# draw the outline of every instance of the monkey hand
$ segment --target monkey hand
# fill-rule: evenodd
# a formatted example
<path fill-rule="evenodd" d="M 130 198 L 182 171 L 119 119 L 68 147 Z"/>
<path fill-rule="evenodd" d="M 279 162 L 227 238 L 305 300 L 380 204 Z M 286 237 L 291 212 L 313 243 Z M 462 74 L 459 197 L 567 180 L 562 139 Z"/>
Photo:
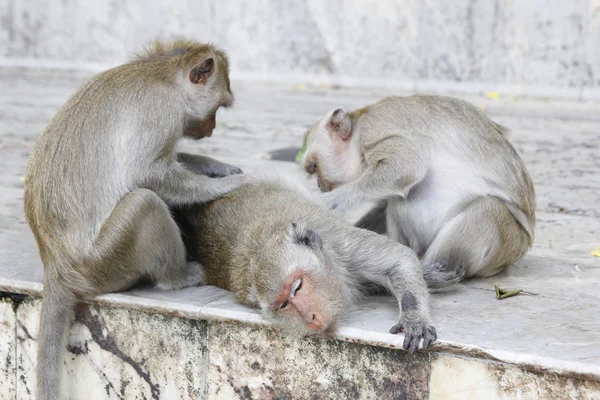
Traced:
<path fill-rule="evenodd" d="M 239 174 L 243 174 L 243 172 L 240 168 L 233 165 L 228 164 L 224 163 L 219 163 L 217 164 L 213 164 L 209 166 L 206 170 L 206 175 L 210 177 L 223 177 L 231 175 Z"/>
<path fill-rule="evenodd" d="M 323 193 L 319 195 L 319 198 L 322 204 L 323 204 L 330 209 L 340 211 L 344 211 L 350 207 L 350 200 L 349 196 L 344 196 L 341 189 L 339 188 L 330 192 Z"/>
<path fill-rule="evenodd" d="M 431 343 L 437 339 L 436 329 L 433 327 L 428 319 L 416 318 L 406 318 L 407 316 L 403 315 L 398 323 L 390 329 L 390 333 L 395 334 L 404 331 L 405 337 L 403 344 L 403 348 L 413 354 L 417 349 L 422 337 L 423 341 L 423 348 L 429 347 Z"/>
<path fill-rule="evenodd" d="M 240 168 L 217 160 L 206 156 L 184 153 L 177 153 L 177 160 L 188 170 L 199 175 L 204 175 L 213 178 L 218 178 L 238 174 L 242 174 L 243 172 Z"/>

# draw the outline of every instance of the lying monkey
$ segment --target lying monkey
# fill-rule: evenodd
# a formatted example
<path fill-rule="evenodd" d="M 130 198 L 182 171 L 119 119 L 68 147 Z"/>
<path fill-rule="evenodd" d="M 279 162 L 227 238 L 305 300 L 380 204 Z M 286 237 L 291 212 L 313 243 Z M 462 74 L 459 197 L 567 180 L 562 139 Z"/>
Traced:
<path fill-rule="evenodd" d="M 325 118 L 313 125 L 306 135 L 306 148 L 302 163 L 308 173 L 317 175 L 324 202 L 332 208 L 343 210 L 366 201 L 379 201 L 378 205 L 359 221 L 357 225 L 386 235 L 423 255 L 424 271 L 426 275 L 448 266 L 452 269 L 461 264 L 466 270 L 465 276 L 492 276 L 525 255 L 533 240 L 535 220 L 535 195 L 533 185 L 524 163 L 505 136 L 506 129 L 495 123 L 473 106 L 461 100 L 436 96 L 415 95 L 407 97 L 389 97 L 362 109 L 347 113 L 340 108 L 329 112 Z"/>
<path fill-rule="evenodd" d="M 243 304 L 261 309 L 263 314 L 289 333 L 304 335 L 332 331 L 338 319 L 354 304 L 361 300 L 364 286 L 373 283 L 382 286 L 397 298 L 401 312 L 398 323 L 390 329 L 391 333 L 405 332 L 404 349 L 415 352 L 422 337 L 424 348 L 436 339 L 436 332 L 429 318 L 428 293 L 420 262 L 410 249 L 373 232 L 354 227 L 336 216 L 333 212 L 311 201 L 301 193 L 280 183 L 264 181 L 246 185 L 219 200 L 190 208 L 181 208 L 175 212 L 189 254 L 203 265 L 205 272 L 204 282 L 235 292 L 237 300 Z M 437 275 L 432 285 L 439 287 L 458 282 L 464 271 L 456 270 L 451 272 Z"/>

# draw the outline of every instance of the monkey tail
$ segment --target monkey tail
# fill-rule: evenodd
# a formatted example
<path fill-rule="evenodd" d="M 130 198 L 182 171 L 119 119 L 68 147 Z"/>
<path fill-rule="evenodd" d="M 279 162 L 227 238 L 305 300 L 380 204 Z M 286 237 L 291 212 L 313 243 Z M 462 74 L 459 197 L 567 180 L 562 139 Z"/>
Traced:
<path fill-rule="evenodd" d="M 37 400 L 44 400 L 57 399 L 58 395 L 61 366 L 61 357 L 65 344 L 66 332 L 72 317 L 73 311 L 77 302 L 76 296 L 69 290 L 58 285 L 46 272 L 44 282 L 44 293 L 42 302 L 40 326 L 38 345 L 37 384 Z"/>

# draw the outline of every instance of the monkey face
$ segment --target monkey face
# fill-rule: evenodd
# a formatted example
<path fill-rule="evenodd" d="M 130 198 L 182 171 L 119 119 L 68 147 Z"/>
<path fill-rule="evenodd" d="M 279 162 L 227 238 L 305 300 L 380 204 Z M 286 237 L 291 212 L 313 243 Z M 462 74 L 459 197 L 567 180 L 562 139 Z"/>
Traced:
<path fill-rule="evenodd" d="M 259 299 L 259 303 L 265 315 L 287 332 L 303 336 L 331 332 L 342 310 L 340 285 L 334 273 L 327 267 L 330 261 L 326 254 L 326 250 L 319 234 L 300 223 L 293 223 L 283 240 L 275 246 L 268 245 L 264 248 L 276 248 L 278 251 L 266 255 L 267 259 L 260 260 L 261 267 L 257 274 L 257 279 L 252 290 Z"/>
<path fill-rule="evenodd" d="M 305 135 L 306 139 L 306 150 L 302 162 L 303 167 L 308 174 L 317 176 L 317 182 L 321 192 L 328 192 L 339 186 L 355 179 L 359 176 L 363 168 L 359 141 L 351 135 L 352 124 L 348 116 L 340 108 L 330 112 L 324 119 L 313 125 Z"/>
<path fill-rule="evenodd" d="M 198 61 L 187 74 L 187 79 L 184 74 L 179 80 L 180 85 L 183 86 L 186 102 L 187 117 L 184 135 L 191 138 L 198 139 L 211 136 L 216 124 L 216 112 L 221 107 L 230 107 L 233 103 L 233 95 L 230 88 L 230 83 L 228 75 L 228 64 L 224 53 L 218 52 L 212 57 L 208 57 Z"/>
<path fill-rule="evenodd" d="M 332 323 L 331 317 L 326 311 L 322 303 L 324 299 L 319 292 L 319 288 L 315 285 L 314 278 L 310 272 L 299 270 L 291 274 L 281 287 L 281 289 L 270 306 L 273 313 L 280 319 L 287 320 L 288 324 L 294 320 L 293 324 L 297 326 L 304 325 L 303 330 L 307 329 L 311 333 L 319 333 L 325 331 Z"/>

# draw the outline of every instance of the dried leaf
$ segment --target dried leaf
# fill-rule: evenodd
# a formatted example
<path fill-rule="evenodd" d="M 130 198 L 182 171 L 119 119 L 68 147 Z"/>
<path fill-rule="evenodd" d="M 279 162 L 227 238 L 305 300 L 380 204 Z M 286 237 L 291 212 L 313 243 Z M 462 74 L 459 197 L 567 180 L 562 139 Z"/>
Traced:
<path fill-rule="evenodd" d="M 524 291 L 521 289 L 510 291 L 500 288 L 499 287 L 495 285 L 496 297 L 499 301 L 506 298 L 515 296 Z"/>

